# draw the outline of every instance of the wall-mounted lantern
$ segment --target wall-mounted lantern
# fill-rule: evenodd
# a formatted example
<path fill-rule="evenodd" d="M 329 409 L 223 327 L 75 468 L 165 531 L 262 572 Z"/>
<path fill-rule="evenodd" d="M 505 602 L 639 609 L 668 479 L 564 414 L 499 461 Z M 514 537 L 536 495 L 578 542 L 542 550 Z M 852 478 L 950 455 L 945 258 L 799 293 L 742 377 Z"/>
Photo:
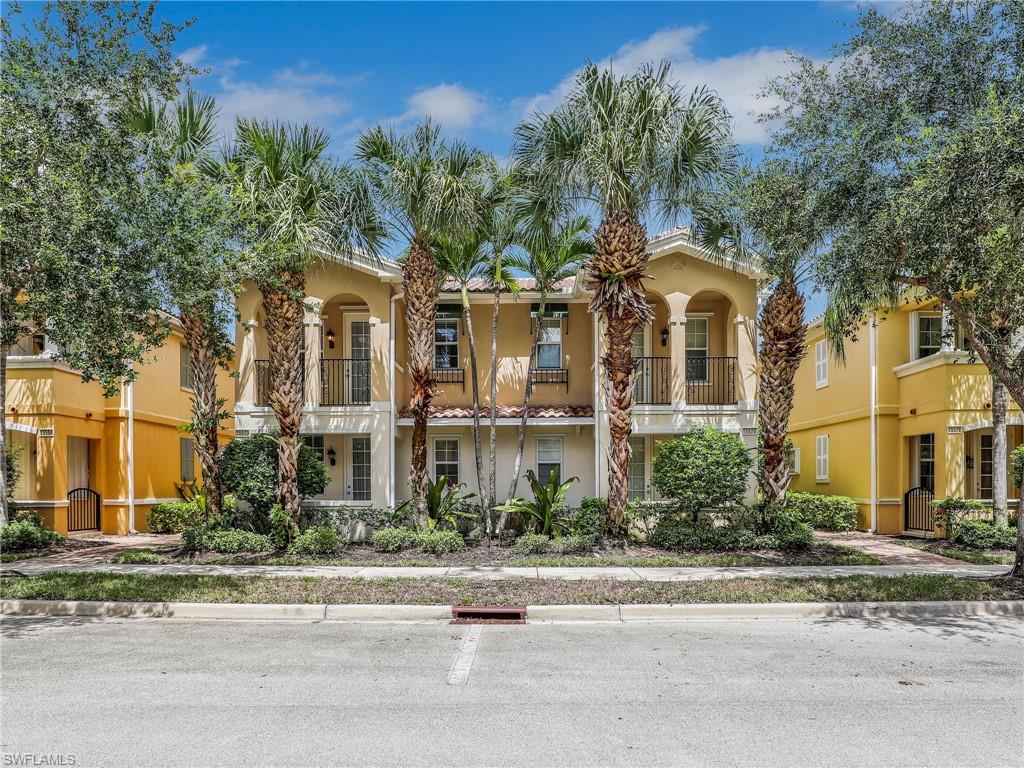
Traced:
<path fill-rule="evenodd" d="M 328 344 L 328 349 L 334 349 L 335 345 L 336 337 L 334 332 L 329 328 L 326 332 L 325 337 Z"/>
<path fill-rule="evenodd" d="M 967 470 L 974 470 L 974 460 L 973 455 L 967 454 L 965 460 L 965 465 Z"/>
<path fill-rule="evenodd" d="M 668 342 L 669 336 L 669 331 L 668 327 L 663 327 L 660 333 L 661 345 L 662 347 L 666 347 Z"/>
<path fill-rule="evenodd" d="M 327 450 L 327 457 L 330 465 L 335 467 L 336 463 L 336 450 L 332 447 Z"/>

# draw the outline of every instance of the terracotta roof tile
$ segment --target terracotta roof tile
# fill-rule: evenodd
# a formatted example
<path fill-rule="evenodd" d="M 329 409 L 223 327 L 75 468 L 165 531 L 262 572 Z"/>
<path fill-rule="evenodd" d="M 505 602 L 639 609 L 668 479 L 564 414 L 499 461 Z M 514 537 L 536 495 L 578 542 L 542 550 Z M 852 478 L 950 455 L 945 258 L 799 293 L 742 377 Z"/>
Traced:
<path fill-rule="evenodd" d="M 469 291 L 475 293 L 490 293 L 490 281 L 479 278 L 471 278 L 468 283 Z M 576 277 L 571 277 L 556 283 L 554 293 L 561 295 L 568 295 L 572 294 Z M 523 291 L 533 291 L 536 286 L 536 279 L 524 277 L 518 280 L 520 287 Z M 452 292 L 459 291 L 457 283 L 448 278 L 442 285 L 442 290 Z"/>

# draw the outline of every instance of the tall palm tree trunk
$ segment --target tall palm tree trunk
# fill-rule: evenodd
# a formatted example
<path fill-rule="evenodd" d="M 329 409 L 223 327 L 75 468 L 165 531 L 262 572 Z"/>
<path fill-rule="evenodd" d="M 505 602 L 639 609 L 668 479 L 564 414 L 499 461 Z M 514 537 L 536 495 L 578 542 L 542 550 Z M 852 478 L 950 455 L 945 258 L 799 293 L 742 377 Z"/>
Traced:
<path fill-rule="evenodd" d="M 438 292 L 438 271 L 427 243 L 414 238 L 403 271 L 403 277 L 412 390 L 410 407 L 413 415 L 412 451 L 410 467 L 409 483 L 413 496 L 413 506 L 417 524 L 421 527 L 426 527 L 427 517 L 426 495 L 429 483 L 427 468 L 427 422 L 430 404 L 433 395 L 432 360 L 434 325 Z"/>
<path fill-rule="evenodd" d="M 612 536 L 624 536 L 627 531 L 625 513 L 628 502 L 628 468 L 631 455 L 630 443 L 635 369 L 631 346 L 633 332 L 638 324 L 650 322 L 654 316 L 646 300 L 643 282 L 648 261 L 646 231 L 634 211 L 624 208 L 606 214 L 595 234 L 593 255 L 588 266 L 587 285 L 596 292 L 590 303 L 590 311 L 600 311 L 603 317 L 607 350 L 601 361 L 603 365 L 610 435 L 608 450 L 608 503 L 607 532 Z"/>
<path fill-rule="evenodd" d="M 483 462 L 481 431 L 479 385 L 478 372 L 478 364 L 469 298 L 464 294 L 463 305 L 465 323 L 470 350 L 470 362 L 471 388 L 473 408 L 473 433 L 477 479 L 482 506 L 481 513 L 485 514 L 489 508 Z"/>
<path fill-rule="evenodd" d="M 304 309 L 302 299 L 304 292 L 304 276 L 300 273 L 285 273 L 281 275 L 283 286 L 260 286 L 264 301 L 271 382 L 270 403 L 278 422 L 278 467 L 279 503 L 297 524 L 300 512 L 300 500 L 298 488 L 298 459 L 300 447 L 300 429 L 304 396 L 303 365 L 304 338 L 303 329 Z"/>
<path fill-rule="evenodd" d="M 795 375 L 806 352 L 806 324 L 804 316 L 805 302 L 793 279 L 779 281 L 762 310 L 758 323 L 761 342 L 758 396 L 759 400 L 758 418 L 762 444 L 764 468 L 760 479 L 762 496 L 766 502 L 783 502 L 790 482 L 790 473 L 785 451 L 789 417 L 793 408 Z"/>
<path fill-rule="evenodd" d="M 512 499 L 516 497 L 517 487 L 521 469 L 525 445 L 528 411 L 533 391 L 533 379 L 539 342 L 540 330 L 540 323 L 539 318 L 543 317 L 546 307 L 546 301 L 542 296 L 539 308 L 538 321 L 534 329 L 524 391 L 523 406 L 518 432 L 518 443 L 513 468 L 512 478 L 507 496 L 506 505 L 510 504 Z M 507 523 L 509 514 L 508 510 L 504 510 L 498 522 L 497 530 L 499 537 Z M 546 483 L 548 478 L 537 478 L 542 483 Z"/>
<path fill-rule="evenodd" d="M 999 525 L 1006 525 L 1008 520 L 1007 495 L 1007 388 L 993 377 L 992 382 L 992 455 L 993 473 L 992 477 L 993 521 Z"/>
<path fill-rule="evenodd" d="M 495 285 L 492 310 L 491 333 L 490 370 L 489 461 L 488 494 L 489 505 L 486 511 L 486 532 L 489 538 L 493 531 L 493 507 L 496 502 L 496 477 L 497 473 L 496 450 L 497 433 L 496 429 L 497 409 L 497 345 L 499 318 L 500 289 Z"/>
<path fill-rule="evenodd" d="M 202 320 L 196 315 L 183 313 L 181 319 L 185 341 L 188 346 L 193 380 L 192 413 L 193 418 L 192 435 L 199 458 L 206 502 L 205 516 L 208 520 L 219 521 L 222 510 L 223 490 L 219 462 L 220 451 L 219 440 L 220 411 L 221 403 L 217 396 L 217 375 L 218 357 L 212 346 L 212 340 Z"/>

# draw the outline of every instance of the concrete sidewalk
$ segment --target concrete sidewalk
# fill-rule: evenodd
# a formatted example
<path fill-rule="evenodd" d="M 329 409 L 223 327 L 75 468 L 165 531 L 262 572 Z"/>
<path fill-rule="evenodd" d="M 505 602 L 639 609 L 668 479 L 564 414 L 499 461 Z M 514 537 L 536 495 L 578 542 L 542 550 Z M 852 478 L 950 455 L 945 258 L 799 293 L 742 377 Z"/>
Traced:
<path fill-rule="evenodd" d="M 43 564 L 29 560 L 0 566 L 0 573 L 12 571 L 27 575 L 49 572 L 71 572 L 166 575 L 352 578 L 440 578 L 576 580 L 594 580 L 605 579 L 664 582 L 714 580 L 748 578 L 800 578 L 866 576 L 895 576 L 913 574 L 947 575 L 964 578 L 982 578 L 1008 574 L 1009 565 L 975 565 L 952 560 L 953 565 L 793 566 L 721 567 L 520 567 L 474 566 L 431 567 L 289 566 L 188 564 L 140 565 L 100 563 L 84 564 Z"/>

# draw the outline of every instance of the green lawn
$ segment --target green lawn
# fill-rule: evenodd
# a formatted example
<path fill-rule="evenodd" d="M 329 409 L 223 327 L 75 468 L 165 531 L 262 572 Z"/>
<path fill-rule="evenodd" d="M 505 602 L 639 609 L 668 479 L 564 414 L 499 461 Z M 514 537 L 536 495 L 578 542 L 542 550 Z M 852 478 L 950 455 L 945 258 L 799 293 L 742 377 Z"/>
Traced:
<path fill-rule="evenodd" d="M 581 604 L 866 601 L 1024 599 L 1024 580 L 1007 578 L 977 580 L 938 575 L 912 575 L 889 577 L 862 576 L 835 578 L 740 579 L 693 582 L 595 581 L 435 579 L 383 578 L 379 579 L 291 578 L 50 572 L 35 576 L 0 579 L 0 597 L 11 599 L 224 602 L 253 603 L 404 604 Z"/>
<path fill-rule="evenodd" d="M 45 549 L 43 550 L 29 550 L 18 552 L 4 552 L 0 553 L 0 563 L 6 563 L 15 562 L 28 559 L 41 557 L 57 553 L 60 550 L 54 549 Z"/>
<path fill-rule="evenodd" d="M 1014 554 L 996 553 L 988 551 L 966 549 L 947 543 L 937 544 L 927 541 L 920 541 L 900 540 L 899 543 L 904 546 L 975 564 L 1004 564 L 1011 565 L 1014 561 Z"/>

